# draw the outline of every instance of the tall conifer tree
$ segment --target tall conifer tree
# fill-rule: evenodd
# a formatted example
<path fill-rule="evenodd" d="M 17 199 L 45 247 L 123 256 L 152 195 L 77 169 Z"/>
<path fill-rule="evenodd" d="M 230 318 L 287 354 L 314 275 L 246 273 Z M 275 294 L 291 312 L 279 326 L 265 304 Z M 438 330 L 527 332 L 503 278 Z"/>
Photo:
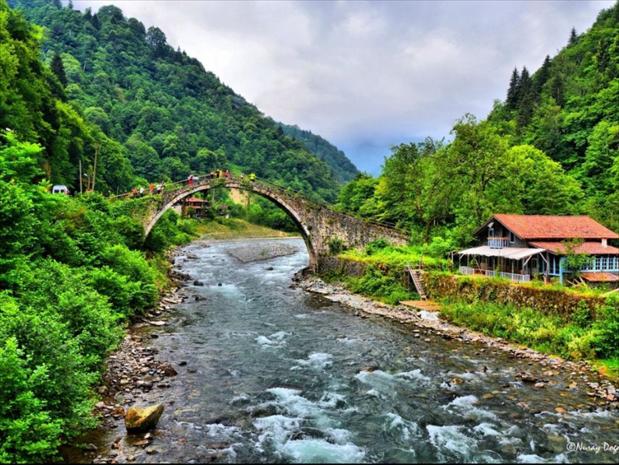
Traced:
<path fill-rule="evenodd" d="M 506 105 L 508 109 L 512 110 L 516 108 L 517 103 L 520 78 L 517 68 L 514 68 L 510 81 L 506 101 Z"/>
<path fill-rule="evenodd" d="M 64 67 L 63 62 L 59 54 L 55 53 L 53 57 L 51 62 L 50 67 L 52 71 L 56 76 L 63 87 L 67 87 L 66 86 L 68 82 Z"/>

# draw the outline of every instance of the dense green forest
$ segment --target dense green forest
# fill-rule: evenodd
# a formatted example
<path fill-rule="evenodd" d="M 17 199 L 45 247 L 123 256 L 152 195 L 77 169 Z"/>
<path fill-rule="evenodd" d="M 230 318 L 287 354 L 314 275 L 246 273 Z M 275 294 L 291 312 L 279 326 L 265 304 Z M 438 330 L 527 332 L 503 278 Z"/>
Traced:
<path fill-rule="evenodd" d="M 101 7 L 95 15 L 89 9 L 84 13 L 62 6 L 59 1 L 39 0 L 10 0 L 10 4 L 21 10 L 28 19 L 45 28 L 36 33 L 42 45 L 43 60 L 55 75 L 50 78 L 58 98 L 73 105 L 71 115 L 81 123 L 94 125 L 100 129 L 78 147 L 59 147 L 38 127 L 23 136 L 44 145 L 50 179 L 76 188 L 78 183 L 77 162 L 81 158 L 88 174 L 93 172 L 94 154 L 98 153 L 98 163 L 110 168 L 103 174 L 106 178 L 101 190 L 124 191 L 135 181 L 134 175 L 148 181 L 184 179 L 190 172 L 205 172 L 217 167 L 225 166 L 256 173 L 259 177 L 324 200 L 334 201 L 337 191 L 337 179 L 345 179 L 354 166 L 340 156 L 313 155 L 301 143 L 285 135 L 278 125 L 222 83 L 214 74 L 207 72 L 199 61 L 168 45 L 164 33 L 156 27 L 146 29 L 138 20 L 125 18 L 120 9 L 113 6 Z M 19 125 L 8 125 L 13 129 L 21 131 Z M 122 170 L 113 170 L 122 161 Z"/>
<path fill-rule="evenodd" d="M 346 156 L 342 151 L 320 136 L 312 133 L 311 131 L 304 130 L 295 125 L 287 125 L 282 123 L 278 123 L 285 134 L 301 142 L 307 149 L 333 168 L 334 175 L 339 182 L 346 182 L 350 181 L 359 174 L 358 170 Z"/>
<path fill-rule="evenodd" d="M 493 213 L 500 212 L 535 214 L 589 214 L 615 230 L 619 230 L 619 3 L 611 8 L 601 12 L 590 30 L 580 36 L 573 31 L 566 46 L 553 58 L 547 57 L 540 69 L 531 75 L 526 69 L 514 70 L 505 101 L 497 101 L 487 120 L 479 121 L 471 115 L 464 116 L 453 127 L 451 143 L 429 139 L 419 144 L 401 144 L 386 158 L 381 175 L 377 178 L 361 175 L 341 190 L 338 207 L 363 217 L 394 222 L 410 230 L 417 241 L 428 241 L 434 236 L 443 238 L 455 246 L 470 241 L 472 231 Z"/>
<path fill-rule="evenodd" d="M 181 220 L 174 214 L 167 214 L 145 242 L 139 216 L 144 210 L 143 199 L 113 202 L 94 192 L 75 197 L 50 194 L 49 171 L 56 169 L 72 171 L 77 157 L 84 157 L 100 143 L 108 160 L 99 167 L 101 185 L 111 188 L 124 182 L 122 176 L 131 177 L 131 169 L 121 144 L 107 137 L 98 126 L 86 121 L 72 104 L 66 101 L 62 83 L 39 58 L 41 31 L 9 8 L 4 0 L 0 2 L 0 182 L 0 463 L 27 463 L 46 462 L 57 458 L 59 445 L 95 425 L 92 408 L 97 399 L 92 388 L 98 384 L 105 356 L 122 338 L 124 326 L 130 317 L 153 307 L 166 283 L 166 264 L 161 253 L 169 246 L 187 241 L 192 237 L 191 223 Z"/>

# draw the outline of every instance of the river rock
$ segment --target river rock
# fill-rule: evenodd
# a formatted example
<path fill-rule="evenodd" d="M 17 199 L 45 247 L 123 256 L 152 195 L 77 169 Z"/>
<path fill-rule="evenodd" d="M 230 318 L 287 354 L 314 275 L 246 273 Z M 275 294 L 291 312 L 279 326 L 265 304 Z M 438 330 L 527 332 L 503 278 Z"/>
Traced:
<path fill-rule="evenodd" d="M 125 418 L 125 425 L 128 433 L 138 433 L 147 431 L 155 427 L 164 410 L 164 407 L 161 403 L 146 407 L 132 407 L 128 409 Z"/>
<path fill-rule="evenodd" d="M 163 364 L 160 368 L 164 375 L 168 377 L 175 376 L 177 375 L 177 372 L 172 365 L 168 364 Z"/>
<path fill-rule="evenodd" d="M 204 286 L 204 283 L 198 280 L 196 280 L 192 283 L 196 286 Z"/>

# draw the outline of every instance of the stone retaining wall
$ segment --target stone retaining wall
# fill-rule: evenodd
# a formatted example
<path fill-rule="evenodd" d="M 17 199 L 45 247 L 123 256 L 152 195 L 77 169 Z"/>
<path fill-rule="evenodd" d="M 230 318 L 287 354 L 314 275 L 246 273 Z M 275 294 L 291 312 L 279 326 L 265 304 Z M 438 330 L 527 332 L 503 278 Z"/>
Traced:
<path fill-rule="evenodd" d="M 429 295 L 434 298 L 452 298 L 461 299 L 469 302 L 478 301 L 484 301 L 502 304 L 512 304 L 519 307 L 528 307 L 547 314 L 555 314 L 568 317 L 584 305 L 594 318 L 597 308 L 605 304 L 605 298 L 598 296 L 591 296 L 559 289 L 535 287 L 531 285 L 513 283 L 491 278 L 463 276 L 437 272 L 424 273 L 424 284 Z"/>
<path fill-rule="evenodd" d="M 468 302 L 483 301 L 506 305 L 510 304 L 520 307 L 528 307 L 547 314 L 554 314 L 569 317 L 583 305 L 587 308 L 591 316 L 595 317 L 596 310 L 606 303 L 606 298 L 599 296 L 591 296 L 549 287 L 545 288 L 524 284 L 512 283 L 494 278 L 462 276 L 438 271 L 428 271 L 423 273 L 422 277 L 426 291 L 430 298 L 437 299 L 447 298 L 460 299 Z M 364 274 L 368 264 L 332 256 L 322 258 L 318 273 L 332 273 L 359 276 Z M 412 286 L 404 271 L 400 269 L 402 273 L 403 283 Z M 399 270 L 391 270 L 386 266 L 380 267 L 387 275 Z"/>

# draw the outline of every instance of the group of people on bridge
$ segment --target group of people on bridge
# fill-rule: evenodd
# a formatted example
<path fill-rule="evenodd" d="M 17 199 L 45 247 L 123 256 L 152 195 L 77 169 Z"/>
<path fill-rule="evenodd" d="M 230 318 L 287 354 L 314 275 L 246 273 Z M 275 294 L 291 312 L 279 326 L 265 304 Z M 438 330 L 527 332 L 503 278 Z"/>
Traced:
<path fill-rule="evenodd" d="M 228 169 L 224 170 L 219 169 L 209 173 L 204 177 L 207 179 L 232 179 L 232 175 Z M 165 188 L 164 183 L 158 183 L 156 184 L 150 183 L 148 187 L 148 192 L 150 195 L 157 194 L 162 194 Z M 129 197 L 140 197 L 146 194 L 146 189 L 143 187 L 133 187 L 129 193 Z M 200 177 L 191 174 L 186 178 L 186 183 L 188 186 L 192 186 L 200 181 Z M 250 181 L 254 181 L 256 177 L 255 173 L 251 173 L 246 177 Z M 241 174 L 240 178 L 242 182 L 245 178 L 245 176 Z"/>

